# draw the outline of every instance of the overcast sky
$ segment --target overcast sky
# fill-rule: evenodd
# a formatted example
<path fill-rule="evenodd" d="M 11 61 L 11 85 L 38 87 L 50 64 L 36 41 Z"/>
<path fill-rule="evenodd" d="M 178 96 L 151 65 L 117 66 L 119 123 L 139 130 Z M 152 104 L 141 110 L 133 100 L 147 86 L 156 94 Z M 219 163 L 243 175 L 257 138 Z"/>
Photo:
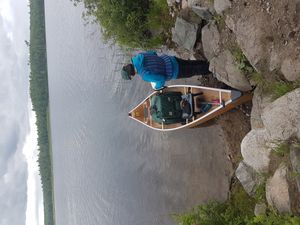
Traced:
<path fill-rule="evenodd" d="M 31 103 L 29 102 L 28 83 L 29 78 L 28 55 L 28 49 L 24 41 L 29 39 L 29 13 L 28 2 L 25 0 L 0 0 L 0 106 L 0 205 L 0 225 L 31 225 L 42 224 L 43 218 L 41 214 L 42 208 L 42 198 L 40 184 L 40 179 L 38 175 L 36 161 L 37 147 L 35 121 L 35 117 L 31 110 Z"/>

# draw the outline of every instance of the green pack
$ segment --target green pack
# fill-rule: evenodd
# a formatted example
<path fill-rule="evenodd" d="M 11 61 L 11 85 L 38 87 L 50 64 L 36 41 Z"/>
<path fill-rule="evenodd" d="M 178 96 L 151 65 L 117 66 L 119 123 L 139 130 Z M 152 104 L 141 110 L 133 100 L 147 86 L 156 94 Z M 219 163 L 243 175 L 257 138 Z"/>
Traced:
<path fill-rule="evenodd" d="M 180 92 L 171 92 L 167 93 L 159 93 L 155 95 L 151 96 L 150 100 L 151 108 L 151 114 L 153 121 L 157 122 L 158 123 L 170 124 L 182 122 L 184 120 L 182 117 L 182 110 L 180 105 L 182 93 Z"/>

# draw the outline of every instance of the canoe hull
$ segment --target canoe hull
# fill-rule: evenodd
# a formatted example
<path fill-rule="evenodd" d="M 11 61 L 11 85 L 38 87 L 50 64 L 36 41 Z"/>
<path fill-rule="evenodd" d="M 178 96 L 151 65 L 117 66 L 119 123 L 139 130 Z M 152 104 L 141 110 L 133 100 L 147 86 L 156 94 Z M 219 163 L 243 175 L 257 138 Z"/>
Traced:
<path fill-rule="evenodd" d="M 205 123 L 218 116 L 226 112 L 239 105 L 251 100 L 252 98 L 252 93 L 243 94 L 239 91 L 233 90 L 220 89 L 207 87 L 187 85 L 173 85 L 169 86 L 161 91 L 162 93 L 166 92 L 170 92 L 179 91 L 183 94 L 191 93 L 193 94 L 202 93 L 201 98 L 203 100 L 206 102 L 218 102 L 217 104 L 213 103 L 213 106 L 211 110 L 198 116 L 193 116 L 193 119 L 188 120 L 184 123 L 168 124 L 159 124 L 152 121 L 150 113 L 150 97 L 158 92 L 156 91 L 152 93 L 146 98 L 142 102 L 129 112 L 129 117 L 135 120 L 152 129 L 162 131 L 171 131 L 184 128 L 190 128 L 198 126 Z"/>

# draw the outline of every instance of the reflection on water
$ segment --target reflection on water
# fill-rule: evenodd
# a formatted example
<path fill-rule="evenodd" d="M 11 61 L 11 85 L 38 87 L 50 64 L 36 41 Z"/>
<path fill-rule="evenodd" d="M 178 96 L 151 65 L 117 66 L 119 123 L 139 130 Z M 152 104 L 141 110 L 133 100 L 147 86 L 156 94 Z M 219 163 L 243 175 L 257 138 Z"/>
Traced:
<path fill-rule="evenodd" d="M 70 1 L 46 0 L 46 21 L 52 135 L 54 165 L 54 178 L 56 217 L 57 225 L 171 225 L 170 213 L 179 212 L 210 199 L 226 199 L 228 184 L 229 165 L 224 153 L 222 134 L 218 127 L 199 129 L 180 130 L 172 133 L 163 133 L 151 130 L 127 117 L 127 112 L 151 92 L 149 86 L 137 78 L 131 82 L 122 81 L 117 71 L 124 60 L 123 55 L 117 47 L 101 44 L 98 26 L 94 24 L 84 25 L 81 15 L 82 7 L 73 7 Z"/>

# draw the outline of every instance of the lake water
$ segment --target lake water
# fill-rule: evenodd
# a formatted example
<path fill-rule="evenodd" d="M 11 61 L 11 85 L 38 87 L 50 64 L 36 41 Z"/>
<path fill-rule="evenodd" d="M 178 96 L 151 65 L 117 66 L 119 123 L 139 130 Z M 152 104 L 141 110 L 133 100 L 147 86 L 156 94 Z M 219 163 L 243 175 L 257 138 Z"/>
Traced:
<path fill-rule="evenodd" d="M 56 225 L 166 225 L 173 224 L 170 214 L 184 211 L 196 205 L 213 199 L 226 200 L 229 183 L 230 165 L 226 157 L 222 131 L 216 126 L 205 128 L 181 130 L 170 133 L 163 133 L 151 130 L 127 117 L 127 112 L 150 93 L 150 87 L 138 78 L 128 82 L 121 80 L 118 70 L 124 58 L 118 48 L 102 43 L 98 24 L 87 24 L 81 17 L 83 6 L 74 7 L 69 0 L 45 0 L 49 82 L 53 153 L 54 161 L 54 184 L 56 219 Z"/>

